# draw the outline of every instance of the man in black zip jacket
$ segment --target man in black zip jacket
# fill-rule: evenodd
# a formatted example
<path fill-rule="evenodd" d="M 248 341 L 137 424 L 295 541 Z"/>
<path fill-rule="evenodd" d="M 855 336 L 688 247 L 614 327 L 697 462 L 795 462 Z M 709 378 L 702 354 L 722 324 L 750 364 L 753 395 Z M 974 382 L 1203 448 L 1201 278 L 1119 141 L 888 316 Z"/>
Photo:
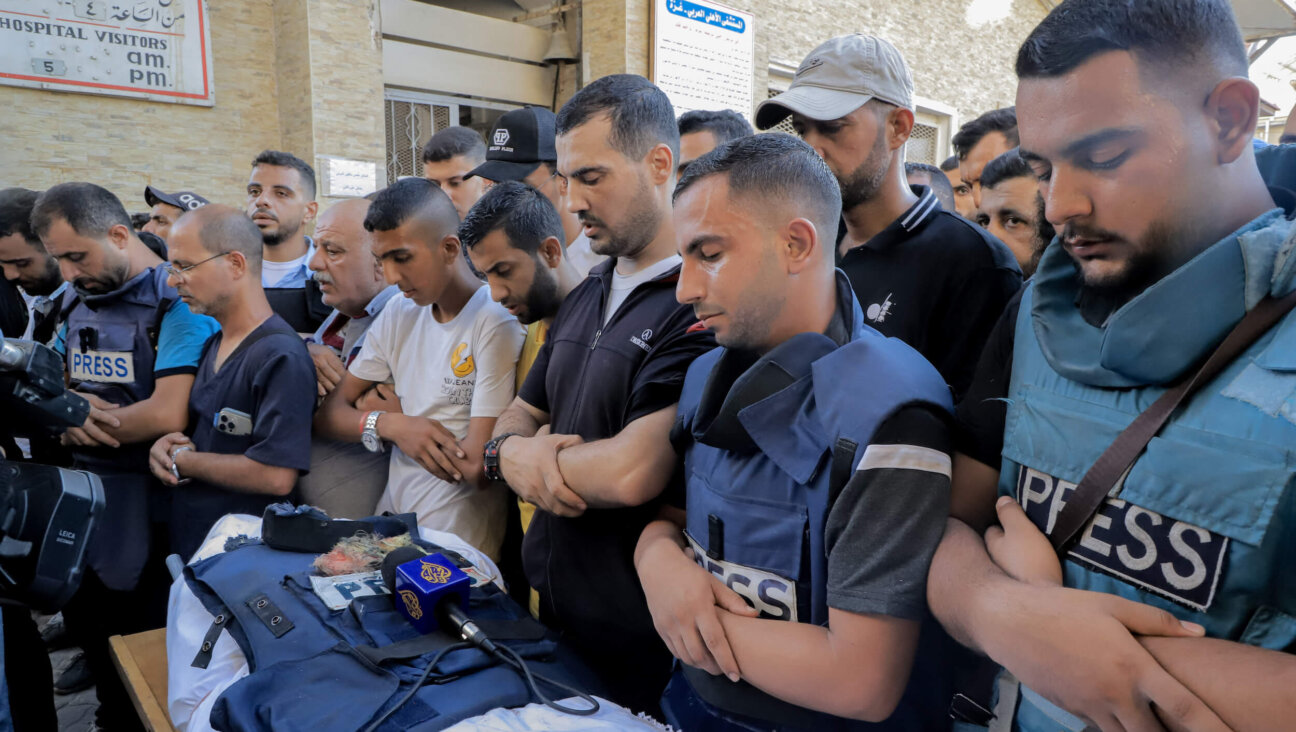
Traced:
<path fill-rule="evenodd" d="M 530 584 L 539 591 L 541 619 L 564 634 L 609 684 L 612 700 L 638 711 L 655 711 L 670 670 L 671 656 L 656 634 L 632 564 L 636 537 L 657 512 L 657 499 L 665 487 L 660 466 L 676 460 L 668 440 L 685 371 L 694 358 L 715 346 L 713 338 L 674 297 L 680 265 L 670 215 L 679 139 L 672 108 L 665 94 L 641 76 L 615 75 L 596 80 L 567 102 L 557 118 L 558 167 L 566 183 L 569 209 L 578 215 L 596 253 L 611 256 L 565 299 L 519 395 L 499 420 L 484 455 L 487 473 L 539 508 L 523 543 L 523 563 Z"/>

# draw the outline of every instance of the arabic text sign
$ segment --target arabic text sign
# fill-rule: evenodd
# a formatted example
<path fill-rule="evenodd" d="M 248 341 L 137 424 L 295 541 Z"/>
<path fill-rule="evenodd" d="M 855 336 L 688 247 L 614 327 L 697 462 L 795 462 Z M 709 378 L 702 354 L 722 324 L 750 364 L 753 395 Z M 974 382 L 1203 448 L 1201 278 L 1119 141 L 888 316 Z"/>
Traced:
<path fill-rule="evenodd" d="M 712 110 L 731 109 L 750 119 L 754 106 L 754 43 L 753 16 L 715 3 L 698 0 L 655 0 L 654 31 L 654 81 L 670 98 L 677 114 L 696 109 Z"/>
<path fill-rule="evenodd" d="M 317 167 L 320 171 L 323 182 L 322 195 L 332 197 L 363 197 L 378 189 L 377 165 L 374 161 L 355 160 L 329 156 L 318 156 Z"/>
<path fill-rule="evenodd" d="M 215 102 L 206 0 L 0 0 L 0 84 L 108 95 L 209 106 Z"/>

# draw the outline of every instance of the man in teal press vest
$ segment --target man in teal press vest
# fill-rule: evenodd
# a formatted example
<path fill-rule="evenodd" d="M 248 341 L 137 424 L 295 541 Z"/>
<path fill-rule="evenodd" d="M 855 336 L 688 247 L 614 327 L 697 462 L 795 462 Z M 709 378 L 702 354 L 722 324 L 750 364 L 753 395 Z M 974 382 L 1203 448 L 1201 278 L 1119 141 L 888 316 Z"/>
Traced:
<path fill-rule="evenodd" d="M 690 731 L 768 729 L 872 729 L 885 719 L 884 729 L 927 730 L 943 724 L 949 695 L 927 649 L 942 636 L 937 627 L 918 632 L 925 614 L 925 577 L 947 513 L 949 482 L 948 389 L 938 372 L 913 349 L 868 327 L 845 275 L 834 269 L 831 245 L 841 211 L 835 178 L 809 145 L 788 135 L 772 134 L 739 139 L 693 162 L 673 193 L 675 226 L 683 263 L 676 294 L 715 334 L 720 347 L 696 359 L 685 379 L 671 442 L 684 459 L 685 497 L 644 530 L 636 550 L 636 566 L 657 631 L 681 663 L 661 703 L 669 723 Z"/>
<path fill-rule="evenodd" d="M 1048 541 L 1083 477 L 1123 430 L 1171 386 L 1190 375 L 1263 297 L 1279 298 L 1296 289 L 1293 225 L 1275 203 L 1291 197 L 1265 189 L 1250 145 L 1259 102 L 1236 21 L 1224 0 L 1066 0 L 1031 33 L 1017 59 L 1021 152 L 1039 177 L 1048 220 L 1059 230 L 1030 284 L 992 337 L 967 401 L 960 405 L 952 519 L 932 565 L 928 591 L 933 611 L 953 635 L 1003 665 L 992 729 L 1059 730 L 1106 729 L 1274 729 L 1291 725 L 1296 671 L 1296 515 L 1296 315 L 1288 314 L 1181 404 L 1064 550 L 1061 566 Z M 983 449 L 995 432 L 1002 436 L 1001 465 Z M 989 524 L 997 510 L 1000 525 L 981 538 L 973 529 Z"/>

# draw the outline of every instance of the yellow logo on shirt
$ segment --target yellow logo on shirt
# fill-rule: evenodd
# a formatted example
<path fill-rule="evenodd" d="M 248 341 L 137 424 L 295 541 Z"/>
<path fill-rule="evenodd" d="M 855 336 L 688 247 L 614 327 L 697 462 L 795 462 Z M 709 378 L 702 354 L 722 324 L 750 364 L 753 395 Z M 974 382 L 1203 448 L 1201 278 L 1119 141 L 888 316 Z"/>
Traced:
<path fill-rule="evenodd" d="M 474 371 L 474 361 L 471 355 L 460 361 L 461 354 L 467 349 L 467 344 L 462 342 L 452 351 L 451 361 L 452 371 L 456 377 L 466 377 Z"/>

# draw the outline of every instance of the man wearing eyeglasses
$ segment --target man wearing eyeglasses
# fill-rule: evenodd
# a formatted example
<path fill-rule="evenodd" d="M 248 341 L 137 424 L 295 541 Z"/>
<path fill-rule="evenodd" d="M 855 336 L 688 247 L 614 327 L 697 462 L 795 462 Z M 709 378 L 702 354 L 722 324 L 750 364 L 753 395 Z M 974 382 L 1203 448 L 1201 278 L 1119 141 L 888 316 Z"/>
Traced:
<path fill-rule="evenodd" d="M 66 183 L 52 187 L 34 201 L 30 226 L 77 296 L 66 303 L 54 346 L 65 358 L 69 387 L 90 401 L 92 410 L 84 425 L 67 430 L 62 441 L 71 447 L 76 468 L 96 472 L 105 487 L 106 507 L 87 551 L 88 569 L 75 597 L 63 610 L 67 627 L 83 649 L 98 690 L 97 724 L 110 729 L 138 729 L 139 720 L 109 656 L 108 637 L 159 627 L 164 621 L 168 577 L 163 563 L 164 529 L 154 526 L 166 520 L 165 495 L 148 474 L 148 447 L 161 435 L 186 429 L 187 406 L 203 343 L 219 327 L 212 319 L 192 313 L 166 282 L 161 260 L 136 236 L 124 206 L 110 191 L 89 183 Z"/>
<path fill-rule="evenodd" d="M 222 328 L 205 343 L 189 401 L 189 433 L 173 432 L 159 437 L 148 454 L 152 473 L 172 490 L 171 550 L 188 559 L 198 548 L 214 522 L 227 513 L 261 514 L 265 506 L 292 495 L 299 473 L 309 470 L 311 427 L 316 391 L 315 368 L 305 345 L 285 319 L 274 313 L 261 286 L 262 240 L 258 227 L 234 208 L 213 204 L 185 214 L 173 227 L 168 245 L 167 280 L 194 311 L 214 317 Z"/>

